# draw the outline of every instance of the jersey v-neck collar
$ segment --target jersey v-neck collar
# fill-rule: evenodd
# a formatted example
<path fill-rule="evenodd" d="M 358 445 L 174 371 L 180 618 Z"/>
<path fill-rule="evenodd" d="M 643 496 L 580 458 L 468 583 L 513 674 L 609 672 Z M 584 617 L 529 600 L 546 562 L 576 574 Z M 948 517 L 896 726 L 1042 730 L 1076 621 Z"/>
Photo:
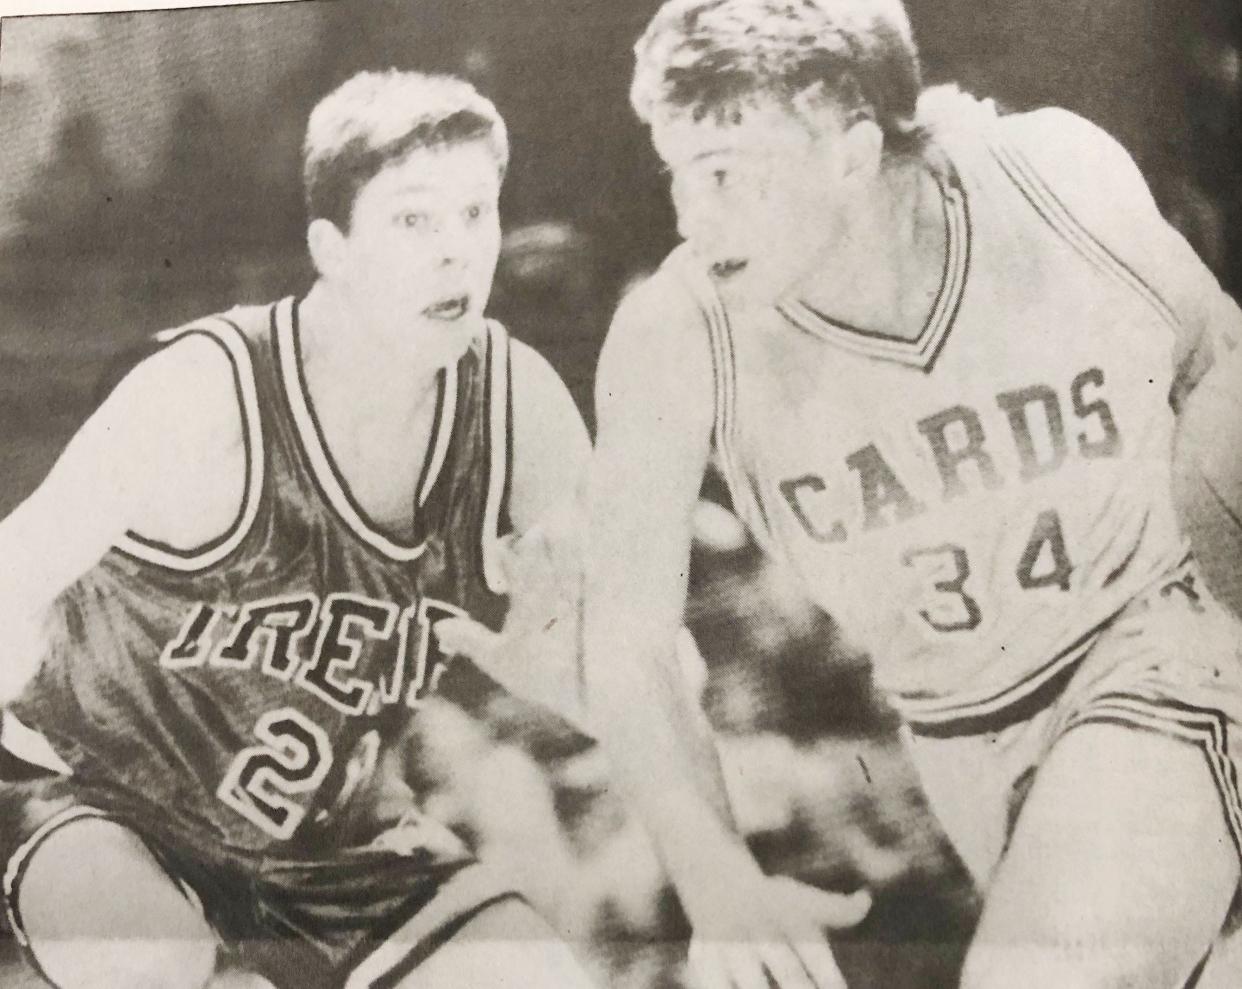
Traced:
<path fill-rule="evenodd" d="M 352 532 L 371 547 L 396 560 L 409 561 L 419 558 L 425 548 L 425 541 L 409 544 L 395 540 L 372 521 L 356 500 L 326 444 L 321 424 L 316 416 L 305 375 L 298 316 L 299 299 L 287 298 L 276 305 L 273 317 L 275 340 L 282 383 L 297 436 L 314 482 L 330 506 Z M 457 368 L 452 364 L 437 376 L 437 404 L 430 437 L 412 509 L 417 517 L 435 484 L 446 458 L 455 418 L 457 395 Z M 415 517 L 415 532 L 419 522 Z"/>
<path fill-rule="evenodd" d="M 837 320 L 796 298 L 783 299 L 776 307 L 782 316 L 799 329 L 860 355 L 898 362 L 930 372 L 946 341 L 959 309 L 969 271 L 972 235 L 969 205 L 966 192 L 955 169 L 950 166 L 948 180 L 934 175 L 941 194 L 946 230 L 944 267 L 936 298 L 919 335 L 910 339 L 856 326 Z"/>

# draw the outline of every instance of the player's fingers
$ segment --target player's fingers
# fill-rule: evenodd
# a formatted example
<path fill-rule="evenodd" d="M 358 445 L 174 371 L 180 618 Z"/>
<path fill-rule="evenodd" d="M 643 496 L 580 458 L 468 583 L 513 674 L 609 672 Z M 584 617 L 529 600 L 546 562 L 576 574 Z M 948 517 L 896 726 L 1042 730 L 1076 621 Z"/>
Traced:
<path fill-rule="evenodd" d="M 688 968 L 689 980 L 694 989 L 733 989 L 728 973 L 727 965 L 718 945 L 701 941 L 696 939 L 691 941 L 688 954 Z"/>
<path fill-rule="evenodd" d="M 808 970 L 804 966 L 792 947 L 787 944 L 777 942 L 758 946 L 758 953 L 769 975 L 779 989 L 817 989 Z M 828 987 L 818 987 L 818 989 L 828 989 Z"/>
<path fill-rule="evenodd" d="M 435 635 L 441 650 L 446 654 L 466 656 L 482 665 L 493 657 L 498 648 L 500 635 L 478 622 L 468 617 L 449 617 L 436 622 L 434 626 Z"/>
<path fill-rule="evenodd" d="M 865 918 L 871 907 L 871 896 L 864 888 L 847 894 L 831 892 L 781 876 L 777 881 L 784 885 L 797 915 L 804 916 L 827 929 L 847 929 L 857 925 Z"/>
<path fill-rule="evenodd" d="M 809 936 L 798 939 L 794 945 L 794 950 L 802 966 L 809 975 L 816 989 L 846 989 L 846 984 L 826 939 L 821 936 Z"/>
<path fill-rule="evenodd" d="M 739 989 L 771 989 L 765 965 L 757 944 L 750 942 L 731 942 L 720 946 L 727 967 L 731 985 Z"/>

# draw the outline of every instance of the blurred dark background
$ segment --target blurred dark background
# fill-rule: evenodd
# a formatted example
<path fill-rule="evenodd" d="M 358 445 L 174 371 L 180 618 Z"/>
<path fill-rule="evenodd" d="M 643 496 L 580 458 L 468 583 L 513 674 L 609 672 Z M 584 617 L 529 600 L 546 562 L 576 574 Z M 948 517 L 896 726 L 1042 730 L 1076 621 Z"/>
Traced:
<path fill-rule="evenodd" d="M 72 431 L 92 407 L 95 382 L 107 363 L 146 334 L 235 303 L 264 301 L 309 285 L 299 177 L 299 146 L 308 110 L 326 90 L 360 68 L 398 66 L 463 73 L 494 99 L 510 125 L 514 158 L 502 205 L 508 235 L 492 311 L 553 360 L 589 419 L 591 375 L 611 310 L 626 281 L 655 265 L 675 240 L 666 191 L 644 133 L 627 106 L 631 47 L 659 0 L 353 0 L 92 16 L 6 18 L 0 33 L 0 516 L 37 484 Z M 1242 218 L 1239 6 L 1233 0 L 908 0 L 930 83 L 955 79 L 1014 108 L 1056 103 L 1081 112 L 1114 133 L 1140 162 L 1164 209 L 1234 292 L 1242 288 Z"/>

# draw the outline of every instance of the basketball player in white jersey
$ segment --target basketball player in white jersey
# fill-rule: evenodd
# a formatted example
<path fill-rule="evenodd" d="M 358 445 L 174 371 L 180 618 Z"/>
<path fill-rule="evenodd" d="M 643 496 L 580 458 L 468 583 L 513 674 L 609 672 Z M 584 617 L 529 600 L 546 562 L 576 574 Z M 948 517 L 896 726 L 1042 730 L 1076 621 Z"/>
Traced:
<path fill-rule="evenodd" d="M 509 154 L 504 124 L 492 104 L 459 79 L 395 72 L 359 74 L 324 99 L 311 114 L 304 150 L 309 250 L 319 277 L 304 298 L 233 309 L 159 336 L 159 348 L 122 381 L 70 444 L 43 485 L 0 524 L 0 615 L 6 629 L 4 746 L 32 763 L 24 778 L 0 783 L 5 899 L 12 925 L 35 968 L 61 989 L 256 984 L 296 987 L 586 985 L 569 952 L 509 886 L 489 875 L 458 836 L 420 810 L 403 768 L 417 756 L 418 709 L 453 676 L 430 628 L 438 615 L 469 613 L 495 625 L 504 605 L 497 546 L 505 532 L 522 532 L 576 490 L 589 447 L 585 428 L 562 382 L 542 359 L 484 316 L 500 245 L 498 197 Z M 218 974 L 217 955 L 237 961 L 254 976 Z"/>
<path fill-rule="evenodd" d="M 669 171 L 683 245 L 620 305 L 601 360 L 586 572 L 585 657 L 589 705 L 621 778 L 646 819 L 695 931 L 691 965 L 704 989 L 841 985 L 822 931 L 857 920 L 866 903 L 765 876 L 731 828 L 710 747 L 693 734 L 672 658 L 685 595 L 690 520 L 705 466 L 715 456 L 750 532 L 873 658 L 876 681 L 908 719 L 912 751 L 933 807 L 986 893 L 986 907 L 963 973 L 963 986 L 977 987 L 1172 987 L 1237 983 L 1212 947 L 1233 919 L 1242 842 L 1236 743 L 1242 712 L 1239 630 L 1204 589 L 1184 548 L 1169 489 L 1175 403 L 1242 329 L 1242 316 L 1183 240 L 1162 220 L 1136 167 L 1116 142 L 1085 120 L 1055 108 L 1005 117 L 955 91 L 923 93 L 908 21 L 897 0 L 669 0 L 638 43 L 632 99 Z"/>

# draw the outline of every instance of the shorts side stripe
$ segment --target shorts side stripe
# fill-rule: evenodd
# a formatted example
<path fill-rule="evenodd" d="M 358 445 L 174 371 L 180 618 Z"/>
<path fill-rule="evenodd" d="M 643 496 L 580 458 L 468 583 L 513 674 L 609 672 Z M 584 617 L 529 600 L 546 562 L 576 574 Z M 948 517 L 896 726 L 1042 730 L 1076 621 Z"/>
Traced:
<path fill-rule="evenodd" d="M 1083 725 L 1094 723 L 1109 723 L 1151 731 L 1199 745 L 1204 754 L 1225 815 L 1226 824 L 1238 855 L 1242 860 L 1242 796 L 1239 792 L 1237 768 L 1228 753 L 1227 721 L 1221 712 L 1180 703 L 1155 702 L 1135 695 L 1115 693 L 1101 696 L 1066 724 L 1061 734 Z"/>
<path fill-rule="evenodd" d="M 892 698 L 893 705 L 919 734 L 972 734 L 995 729 L 1012 720 L 1005 715 L 1028 698 L 1040 695 L 1042 689 L 1073 671 L 1115 616 L 1110 617 L 1088 630 L 1043 665 L 1019 680 L 1001 689 L 985 694 L 963 695 L 926 699 L 898 695 Z"/>
<path fill-rule="evenodd" d="M 344 989 L 384 989 L 395 984 L 451 937 L 470 919 L 495 902 L 519 895 L 481 865 L 467 865 L 443 882 L 430 899 L 417 901 L 413 906 L 414 912 L 355 966 L 344 981 Z"/>

